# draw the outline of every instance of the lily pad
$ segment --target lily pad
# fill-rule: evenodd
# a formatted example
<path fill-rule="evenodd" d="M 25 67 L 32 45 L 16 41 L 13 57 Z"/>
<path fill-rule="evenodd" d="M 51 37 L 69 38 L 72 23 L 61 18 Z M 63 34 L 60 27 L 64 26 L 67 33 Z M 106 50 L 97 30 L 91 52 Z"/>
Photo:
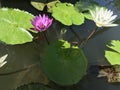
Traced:
<path fill-rule="evenodd" d="M 30 20 L 33 18 L 33 15 L 27 12 L 19 10 L 20 9 L 11 9 L 7 8 L 4 8 L 0 9 L 0 40 L 6 43 L 7 44 L 13 44 L 11 45 L 18 44 L 22 44 L 27 42 L 31 42 L 33 37 L 27 30 L 32 27 Z"/>
<path fill-rule="evenodd" d="M 47 11 L 51 13 L 52 11 L 52 7 L 57 3 L 61 1 L 55 0 L 53 2 L 53 0 L 47 3 L 47 1 L 42 2 L 41 0 L 36 0 L 38 1 L 31 1 L 31 5 L 38 10 L 43 11 L 46 5 L 47 7 Z"/>
<path fill-rule="evenodd" d="M 84 15 L 83 14 L 76 11 L 74 6 L 72 4 L 66 3 L 57 3 L 52 9 L 53 13 L 52 11 L 52 16 L 57 20 L 64 24 L 64 25 L 68 25 L 69 26 L 73 24 L 78 25 L 80 25 L 84 23 Z"/>
<path fill-rule="evenodd" d="M 66 41 L 62 40 L 60 40 L 55 42 L 50 44 L 50 45 L 46 47 L 42 55 L 41 56 L 41 66 L 43 70 L 50 80 L 51 80 L 58 84 L 63 85 L 70 85 L 75 84 L 81 80 L 86 73 L 87 67 L 87 61 L 85 56 L 82 50 L 83 49 L 78 48 L 78 46 L 71 46 L 71 44 Z"/>
<path fill-rule="evenodd" d="M 38 10 L 43 11 L 43 10 L 45 6 L 45 4 L 44 3 L 31 1 L 31 5 Z"/>
<path fill-rule="evenodd" d="M 120 64 L 120 41 L 118 40 L 112 40 L 111 43 L 111 45 L 106 45 L 112 50 L 110 51 L 106 50 L 105 52 L 105 56 L 110 63 L 110 64 L 115 65 L 116 64 Z"/>
<path fill-rule="evenodd" d="M 107 45 L 108 47 L 114 50 L 119 53 L 120 53 L 120 41 L 118 40 L 112 40 L 111 43 L 111 45 Z"/>

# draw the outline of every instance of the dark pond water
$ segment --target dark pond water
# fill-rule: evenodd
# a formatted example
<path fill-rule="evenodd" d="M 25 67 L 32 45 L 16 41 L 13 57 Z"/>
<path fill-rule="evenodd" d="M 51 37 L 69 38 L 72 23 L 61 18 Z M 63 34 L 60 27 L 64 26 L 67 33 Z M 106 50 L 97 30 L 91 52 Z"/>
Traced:
<path fill-rule="evenodd" d="M 0 73 L 5 73 L 15 71 L 24 68 L 29 67 L 27 66 L 31 67 L 31 69 L 23 71 L 19 73 L 4 76 L 0 76 L 0 90 L 11 90 L 24 83 L 24 84 L 32 81 L 29 80 L 36 81 L 42 81 L 46 83 L 48 81 L 41 74 L 41 72 L 38 64 L 37 64 L 39 61 L 40 50 L 43 49 L 39 46 L 41 46 L 41 43 L 36 42 L 28 43 L 21 45 L 17 45 L 13 46 L 7 45 L 1 42 L 0 45 L 0 56 L 1 56 L 7 53 L 9 55 L 7 59 L 6 59 L 8 62 L 5 66 L 0 69 Z M 115 40 L 120 40 L 120 26 L 116 26 L 118 27 L 106 28 L 102 28 L 108 30 L 99 35 L 89 41 L 84 50 L 87 57 L 89 61 L 89 66 L 92 65 L 102 65 L 109 64 L 105 59 L 104 55 L 104 51 L 106 48 L 105 44 L 109 41 L 114 39 Z M 107 82 L 107 79 L 99 78 L 93 77 L 95 76 L 88 76 L 90 75 L 84 77 L 84 78 L 77 87 L 79 86 L 81 88 L 70 88 L 65 90 L 120 90 L 120 84 L 111 84 Z M 27 1 L 26 0 L 23 4 L 19 1 L 13 2 L 5 0 L 4 2 L 4 0 L 1 2 L 1 6 L 4 7 L 10 7 L 19 8 L 23 10 L 26 10 L 35 14 L 38 14 L 39 12 L 31 6 L 29 2 Z M 118 15 L 117 21 L 115 22 L 120 23 L 120 5 L 117 3 L 120 3 L 119 0 L 94 0 L 97 2 L 102 6 L 105 6 L 110 9 L 114 11 L 114 13 Z M 90 21 L 86 21 L 85 23 L 86 24 L 79 27 L 80 26 L 73 26 L 74 30 L 79 33 L 82 37 L 86 37 L 95 27 L 94 23 Z M 69 39 L 76 39 L 72 33 L 68 32 L 67 38 L 68 36 L 72 37 Z M 54 23 L 54 24 L 51 28 L 51 30 L 56 29 L 56 23 Z M 43 79 L 38 78 L 40 77 L 43 77 Z M 58 25 L 57 28 L 58 29 L 59 29 Z M 63 89 L 60 90 L 64 90 L 64 87 Z M 90 27 L 85 27 L 88 26 Z"/>

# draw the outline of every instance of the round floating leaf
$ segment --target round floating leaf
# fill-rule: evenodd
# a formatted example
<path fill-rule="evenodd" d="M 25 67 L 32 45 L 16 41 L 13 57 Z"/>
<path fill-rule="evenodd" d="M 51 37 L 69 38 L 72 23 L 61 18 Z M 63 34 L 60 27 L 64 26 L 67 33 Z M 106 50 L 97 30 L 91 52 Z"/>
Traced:
<path fill-rule="evenodd" d="M 76 83 L 79 82 L 86 73 L 87 65 L 87 61 L 85 56 L 81 49 L 76 46 L 71 46 L 69 42 L 62 40 L 60 40 L 55 42 L 50 44 L 50 45 L 46 47 L 42 55 L 41 56 L 41 65 L 43 70 L 50 80 L 51 80 L 58 84 L 63 85 L 71 85 Z"/>
<path fill-rule="evenodd" d="M 112 50 L 110 51 L 106 50 L 105 52 L 105 56 L 109 62 L 113 65 L 118 64 L 120 64 L 120 41 L 118 40 L 112 40 L 111 43 L 111 45 L 106 45 Z"/>
<path fill-rule="evenodd" d="M 16 89 L 17 90 L 52 90 L 52 89 L 47 87 L 47 86 L 42 85 L 38 83 L 32 83 L 30 84 L 21 86 Z"/>
<path fill-rule="evenodd" d="M 53 1 L 46 4 L 47 6 L 47 10 L 48 12 L 52 12 L 52 8 L 58 3 L 61 1 L 57 0 L 55 1 Z"/>
<path fill-rule="evenodd" d="M 45 4 L 44 3 L 31 1 L 31 5 L 35 8 L 41 11 L 43 11 L 43 10 L 45 6 Z"/>
<path fill-rule="evenodd" d="M 33 15 L 27 12 L 16 9 L 13 9 L 4 8 L 0 9 L 0 40 L 6 43 L 7 44 L 22 44 L 27 42 L 31 42 L 33 37 L 32 36 L 27 30 L 32 27 L 30 20 L 33 18 Z"/>
<path fill-rule="evenodd" d="M 70 25 L 74 24 L 77 25 L 82 25 L 80 24 L 84 23 L 84 17 L 82 13 L 77 12 L 72 4 L 64 3 L 57 3 L 52 9 L 53 13 L 52 11 L 52 16 L 57 20 L 64 24 L 69 26 Z"/>

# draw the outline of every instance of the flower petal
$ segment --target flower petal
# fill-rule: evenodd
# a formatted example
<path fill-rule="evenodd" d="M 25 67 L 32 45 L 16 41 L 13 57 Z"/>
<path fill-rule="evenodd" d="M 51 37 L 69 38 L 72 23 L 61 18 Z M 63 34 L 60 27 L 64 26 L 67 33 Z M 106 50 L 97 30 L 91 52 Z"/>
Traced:
<path fill-rule="evenodd" d="M 94 21 L 98 27 L 108 27 L 117 26 L 117 24 L 112 24 L 117 16 L 118 15 L 113 15 L 113 11 L 106 9 L 102 8 L 104 7 L 99 8 L 97 6 L 95 11 L 90 11 L 91 14 Z"/>
<path fill-rule="evenodd" d="M 41 31 L 39 32 L 47 30 L 50 26 L 51 25 L 53 20 L 48 17 L 47 15 L 43 14 L 43 16 L 39 14 L 39 15 L 34 17 L 33 20 L 31 20 L 32 25 L 34 26 L 34 30 Z"/>
<path fill-rule="evenodd" d="M 108 24 L 104 25 L 104 27 L 111 27 L 118 26 L 118 24 Z"/>

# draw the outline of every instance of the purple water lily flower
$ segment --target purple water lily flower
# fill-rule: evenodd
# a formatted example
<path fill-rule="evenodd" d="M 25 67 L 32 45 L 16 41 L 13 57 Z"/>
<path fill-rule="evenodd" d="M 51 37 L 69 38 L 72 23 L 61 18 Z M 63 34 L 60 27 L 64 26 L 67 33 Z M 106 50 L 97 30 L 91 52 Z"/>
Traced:
<path fill-rule="evenodd" d="M 46 15 L 44 13 L 42 17 L 39 13 L 39 15 L 34 17 L 32 21 L 31 19 L 31 22 L 34 27 L 33 29 L 37 31 L 40 31 L 41 32 L 46 30 L 51 26 L 53 19 L 51 19 Z"/>

